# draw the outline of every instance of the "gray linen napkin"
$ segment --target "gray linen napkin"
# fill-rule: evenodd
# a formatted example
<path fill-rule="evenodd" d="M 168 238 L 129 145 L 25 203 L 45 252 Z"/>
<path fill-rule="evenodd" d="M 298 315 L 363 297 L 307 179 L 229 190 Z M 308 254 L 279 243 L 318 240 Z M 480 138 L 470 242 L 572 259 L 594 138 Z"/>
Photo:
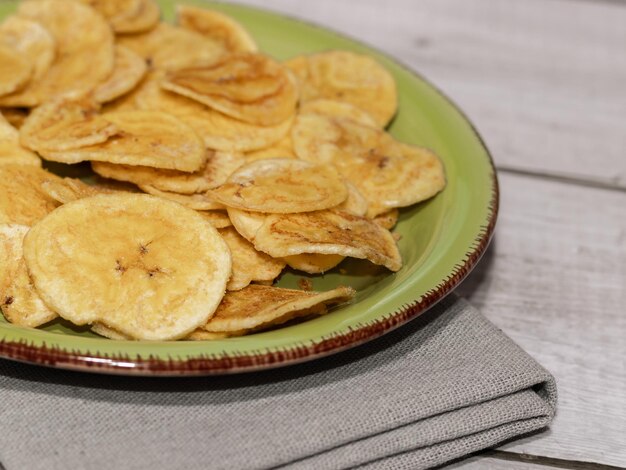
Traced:
<path fill-rule="evenodd" d="M 434 466 L 546 426 L 555 414 L 556 388 L 552 376 L 466 302 L 451 295 L 417 320 L 367 345 L 318 361 L 272 371 L 234 376 L 198 378 L 132 378 L 90 375 L 0 361 L 0 460 L 7 470 L 27 469 L 223 469 L 265 468 L 312 469 L 336 469 L 353 467 L 418 469 Z"/>

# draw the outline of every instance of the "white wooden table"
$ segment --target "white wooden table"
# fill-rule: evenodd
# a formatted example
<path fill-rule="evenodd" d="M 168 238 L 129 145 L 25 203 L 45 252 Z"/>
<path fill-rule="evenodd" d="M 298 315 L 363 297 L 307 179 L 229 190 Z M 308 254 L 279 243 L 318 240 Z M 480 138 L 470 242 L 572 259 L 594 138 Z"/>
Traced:
<path fill-rule="evenodd" d="M 550 429 L 454 464 L 450 468 L 532 469 L 548 466 L 573 469 L 626 467 L 626 0 L 318 0 L 305 2 L 294 0 L 244 0 L 248 3 L 279 11 L 333 28 L 373 45 L 404 61 L 430 79 L 466 111 L 490 146 L 499 172 L 502 200 L 495 240 L 479 266 L 459 291 L 557 377 L 560 395 L 558 413 Z"/>

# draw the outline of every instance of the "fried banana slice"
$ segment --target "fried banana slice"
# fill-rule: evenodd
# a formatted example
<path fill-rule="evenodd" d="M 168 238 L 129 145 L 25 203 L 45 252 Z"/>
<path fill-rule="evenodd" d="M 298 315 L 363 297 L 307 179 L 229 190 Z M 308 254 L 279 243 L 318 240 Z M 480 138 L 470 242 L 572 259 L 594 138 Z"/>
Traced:
<path fill-rule="evenodd" d="M 317 99 L 302 103 L 299 109 L 299 114 L 320 114 L 332 118 L 343 118 L 352 120 L 360 124 L 372 127 L 380 127 L 376 120 L 372 116 L 362 109 L 347 102 L 328 99 Z"/>
<path fill-rule="evenodd" d="M 36 327 L 46 323 L 59 316 L 47 306 L 38 294 L 29 276 L 23 256 L 23 240 L 30 227 L 20 225 L 0 225 L 0 309 L 8 321 L 19 326 Z"/>
<path fill-rule="evenodd" d="M 252 53 L 240 53 L 226 56 L 219 61 L 209 64 L 200 64 L 169 71 L 161 83 L 163 88 L 193 99 L 231 117 L 253 124 L 264 126 L 276 125 L 285 121 L 294 114 L 298 98 L 298 91 L 287 69 L 277 62 L 265 55 Z"/>
<path fill-rule="evenodd" d="M 139 185 L 149 185 L 161 191 L 183 194 L 189 194 L 200 193 L 216 187 L 226 182 L 230 174 L 246 162 L 241 153 L 213 151 L 208 150 L 205 164 L 197 172 L 187 173 L 174 170 L 166 170 L 142 166 L 121 165 L 104 162 L 92 162 L 92 168 L 94 172 L 106 178 L 133 183 Z"/>
<path fill-rule="evenodd" d="M 369 203 L 368 216 L 373 217 L 392 208 L 408 206 L 432 197 L 445 187 L 445 177 L 442 163 L 434 153 L 427 149 L 398 142 L 390 135 L 382 130 L 359 124 L 352 120 L 340 118 L 331 118 L 314 114 L 298 115 L 292 133 L 296 153 L 300 158 L 317 163 L 321 162 L 333 164 L 341 174 L 353 183 Z"/>
<path fill-rule="evenodd" d="M 160 88 L 160 73 L 151 73 L 134 94 L 127 106 L 136 105 L 139 109 L 164 111 L 173 114 L 191 126 L 201 137 L 208 148 L 218 150 L 230 152 L 244 152 L 268 147 L 286 137 L 290 131 L 293 120 L 293 116 L 283 122 L 273 126 L 260 126 L 244 122 L 225 115 L 191 99 Z"/>
<path fill-rule="evenodd" d="M 250 151 L 245 154 L 246 161 L 250 162 L 255 160 L 259 160 L 271 158 L 297 158 L 297 157 L 293 148 L 293 143 L 290 135 L 287 135 L 286 137 L 268 147 L 257 150 Z"/>
<path fill-rule="evenodd" d="M 155 69 L 167 69 L 188 66 L 200 63 L 212 63 L 222 57 L 225 52 L 221 45 L 193 31 L 170 25 L 166 23 L 161 22 L 147 33 L 118 36 L 118 44 L 130 49 L 145 59 Z"/>
<path fill-rule="evenodd" d="M 115 340 L 128 341 L 135 339 L 103 324 L 99 322 L 94 322 L 91 326 L 91 331 L 99 335 L 109 339 Z"/>
<path fill-rule="evenodd" d="M 394 208 L 380 214 L 373 218 L 373 221 L 378 224 L 382 227 L 386 229 L 391 230 L 396 224 L 398 220 L 399 214 L 399 209 Z"/>
<path fill-rule="evenodd" d="M 157 197 L 176 202 L 188 208 L 200 211 L 217 210 L 225 209 L 223 205 L 206 196 L 204 193 L 190 194 L 181 194 L 174 192 L 162 191 L 149 184 L 140 184 L 139 187 L 142 191 Z"/>
<path fill-rule="evenodd" d="M 284 63 L 296 76 L 298 81 L 302 103 L 320 98 L 325 98 L 348 102 L 362 109 L 374 118 L 380 127 L 385 127 L 394 115 L 397 109 L 397 93 L 395 81 L 389 72 L 371 57 L 347 51 L 328 51 L 306 56 L 299 56 Z"/>
<path fill-rule="evenodd" d="M 137 86 L 145 75 L 147 71 L 147 66 L 144 59 L 129 49 L 122 46 L 116 45 L 115 50 L 115 65 L 112 73 L 104 82 L 97 86 L 93 93 L 95 101 L 102 103 L 111 101 L 129 92 Z"/>
<path fill-rule="evenodd" d="M 61 179 L 57 179 L 44 181 L 41 185 L 42 191 L 52 199 L 61 204 L 65 204 L 76 200 L 94 196 L 100 194 L 113 194 L 121 191 L 112 189 L 108 187 L 100 185 L 90 185 L 85 183 L 78 179 L 70 178 L 65 178 Z"/>
<path fill-rule="evenodd" d="M 19 3 L 18 16 L 40 23 L 54 38 L 56 45 L 56 57 L 48 71 L 37 80 L 32 80 L 24 90 L 0 98 L 0 105 L 5 106 L 21 106 L 32 107 L 54 97 L 73 95 L 77 96 L 91 91 L 111 74 L 114 64 L 114 53 L 113 34 L 106 20 L 92 8 L 77 1 L 53 0 L 29 0 Z"/>
<path fill-rule="evenodd" d="M 233 333 L 235 334 L 209 332 L 202 329 L 198 329 L 193 332 L 185 339 L 188 340 L 198 341 L 215 340 L 224 339 L 233 336 L 240 336 L 245 334 L 245 331 L 239 332 Z"/>
<path fill-rule="evenodd" d="M 216 230 L 198 214 L 175 203 L 141 194 L 95 195 L 64 205 L 43 219 L 30 230 L 24 241 L 24 258 L 36 288 L 46 303 L 62 317 L 78 325 L 99 322 L 134 339 L 167 340 L 184 337 L 209 320 L 223 297 L 231 268 L 229 248 Z"/>
<path fill-rule="evenodd" d="M 256 52 L 258 48 L 254 40 L 243 26 L 230 17 L 222 13 L 216 11 L 185 5 L 177 5 L 176 9 L 177 19 L 177 24 L 183 28 L 196 32 L 220 44 L 228 53 L 249 52 Z"/>
<path fill-rule="evenodd" d="M 232 226 L 232 223 L 226 212 L 221 210 L 209 210 L 205 211 L 196 211 L 216 229 L 221 229 Z"/>
<path fill-rule="evenodd" d="M 293 269 L 311 274 L 321 274 L 328 271 L 341 263 L 346 258 L 340 255 L 326 254 L 303 253 L 298 255 L 287 256 L 283 258 L 289 267 Z"/>
<path fill-rule="evenodd" d="M 102 143 L 61 152 L 38 149 L 44 159 L 65 163 L 76 163 L 82 161 L 101 161 L 118 164 L 138 165 L 189 172 L 194 172 L 200 169 L 205 162 L 206 154 L 203 142 L 191 128 L 180 120 L 169 114 L 155 111 L 120 111 L 105 114 L 101 117 L 119 129 L 119 134 Z"/>
<path fill-rule="evenodd" d="M 273 258 L 264 253 L 257 251 L 252 244 L 243 238 L 233 227 L 218 230 L 229 247 L 232 259 L 232 275 L 227 285 L 227 290 L 232 291 L 239 290 L 245 287 L 254 281 L 272 281 L 279 276 L 285 266 L 285 261 Z"/>
<path fill-rule="evenodd" d="M 327 210 L 294 214 L 267 214 L 260 226 L 254 224 L 258 219 L 248 222 L 236 214 L 240 211 L 228 208 L 229 216 L 237 230 L 259 250 L 264 252 L 275 258 L 279 258 L 306 253 L 330 254 L 356 258 L 366 259 L 375 264 L 384 266 L 393 271 L 398 271 L 402 265 L 402 259 L 395 241 L 390 232 L 369 219 L 336 210 Z M 242 221 L 247 222 L 248 227 L 241 228 Z"/>
<path fill-rule="evenodd" d="M 38 107 L 31 112 L 20 129 L 20 141 L 26 147 L 41 153 L 48 151 L 64 151 L 89 146 L 106 142 L 112 136 L 117 134 L 121 131 L 116 125 L 105 119 L 98 113 L 100 105 L 87 96 L 76 99 L 61 98 L 52 100 Z"/>
<path fill-rule="evenodd" d="M 160 10 L 157 4 L 152 0 L 79 0 L 88 4 L 94 8 L 106 18 L 115 33 L 138 33 L 147 31 L 156 26 L 160 17 Z"/>
<path fill-rule="evenodd" d="M 0 164 L 0 223 L 17 224 L 31 226 L 56 208 L 59 204 L 42 190 L 42 183 L 51 180 L 59 180 L 59 177 L 34 165 Z"/>
<path fill-rule="evenodd" d="M 9 94 L 25 86 L 30 81 L 33 71 L 32 63 L 21 55 L 17 50 L 1 45 L 0 46 L 0 96 Z"/>
<path fill-rule="evenodd" d="M 39 167 L 41 166 L 41 159 L 34 153 L 23 147 L 19 141 L 19 132 L 0 114 L 0 164 L 14 164 L 33 165 Z"/>
<path fill-rule="evenodd" d="M 34 21 L 14 15 L 13 15 L 4 20 L 0 25 L 0 44 L 13 49 L 18 52 L 33 65 L 32 79 L 37 80 L 41 79 L 49 69 L 54 61 L 55 55 L 56 42 L 51 34 L 40 24 Z"/>
<path fill-rule="evenodd" d="M 367 201 L 354 184 L 347 180 L 344 180 L 344 184 L 348 190 L 348 195 L 345 201 L 335 207 L 335 209 L 360 216 L 364 216 L 367 214 L 369 206 Z"/>
<path fill-rule="evenodd" d="M 347 198 L 348 191 L 342 179 L 332 166 L 315 164 L 295 159 L 280 159 L 256 160 L 241 167 L 229 176 L 227 183 L 207 192 L 208 196 L 225 206 L 250 211 L 270 213 L 287 213 L 306 212 L 324 209 L 336 206 Z"/>
<path fill-rule="evenodd" d="M 227 211 L 229 218 L 238 232 L 240 234 L 249 241 L 253 240 L 257 232 L 262 226 L 266 218 L 266 214 L 251 212 L 230 208 Z"/>
<path fill-rule="evenodd" d="M 249 333 L 284 323 L 295 318 L 327 313 L 329 306 L 346 302 L 354 297 L 355 291 L 348 287 L 341 287 L 325 292 L 314 292 L 280 288 L 270 286 L 250 285 L 241 290 L 227 293 L 224 297 L 214 316 L 202 329 L 214 333 Z"/>

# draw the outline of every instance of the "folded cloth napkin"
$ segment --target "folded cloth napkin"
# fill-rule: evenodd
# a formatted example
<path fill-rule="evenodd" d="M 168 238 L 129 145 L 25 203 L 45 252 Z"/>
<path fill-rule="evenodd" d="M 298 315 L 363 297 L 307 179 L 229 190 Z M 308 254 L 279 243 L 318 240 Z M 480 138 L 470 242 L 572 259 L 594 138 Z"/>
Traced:
<path fill-rule="evenodd" d="M 551 375 L 464 300 L 451 296 L 414 321 L 366 345 L 324 359 L 277 370 L 231 376 L 196 378 L 135 378 L 91 375 L 0 361 L 0 460 L 7 469 L 220 469 L 285 468 L 289 469 L 394 468 L 414 469 L 432 467 L 548 425 L 554 415 L 557 389 Z"/>

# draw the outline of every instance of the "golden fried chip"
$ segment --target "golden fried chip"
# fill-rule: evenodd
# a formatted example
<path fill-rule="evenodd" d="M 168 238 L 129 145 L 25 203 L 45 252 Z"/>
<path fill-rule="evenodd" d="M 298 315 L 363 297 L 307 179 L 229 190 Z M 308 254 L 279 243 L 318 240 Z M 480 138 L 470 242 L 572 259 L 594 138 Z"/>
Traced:
<path fill-rule="evenodd" d="M 305 272 L 311 274 L 321 274 L 335 267 L 343 261 L 345 257 L 340 255 L 324 254 L 303 253 L 298 255 L 287 256 L 283 258 L 289 267 L 293 269 Z"/>
<path fill-rule="evenodd" d="M 32 79 L 37 80 L 41 79 L 49 69 L 52 64 L 55 57 L 55 53 L 56 43 L 50 32 L 37 22 L 17 16 L 13 15 L 4 20 L 0 25 L 0 44 L 4 45 L 17 51 L 33 65 L 33 72 Z"/>
<path fill-rule="evenodd" d="M 124 340 L 126 341 L 131 340 L 135 340 L 132 337 L 122 333 L 99 322 L 94 322 L 91 326 L 91 331 L 101 336 L 114 340 Z"/>
<path fill-rule="evenodd" d="M 245 331 L 232 333 L 221 333 L 209 332 L 202 329 L 198 329 L 193 332 L 185 339 L 188 340 L 198 341 L 213 340 L 225 339 L 231 336 L 240 336 L 246 333 Z"/>
<path fill-rule="evenodd" d="M 31 81 L 23 91 L 0 98 L 0 105 L 5 106 L 34 106 L 54 97 L 73 95 L 77 96 L 89 92 L 110 75 L 113 69 L 114 61 L 113 34 L 106 20 L 92 8 L 79 2 L 60 0 L 28 0 L 20 3 L 18 9 L 18 16 L 38 22 L 50 32 L 56 43 L 56 58 L 47 72 L 38 79 Z"/>
<path fill-rule="evenodd" d="M 0 223 L 10 223 L 31 226 L 57 207 L 58 203 L 47 195 L 41 188 L 42 183 L 49 180 L 59 180 L 57 176 L 33 165 L 0 164 Z"/>
<path fill-rule="evenodd" d="M 327 313 L 328 306 L 343 303 L 353 298 L 355 294 L 354 290 L 348 287 L 341 287 L 325 292 L 314 292 L 280 288 L 270 286 L 250 285 L 241 290 L 227 293 L 224 297 L 215 314 L 202 329 L 213 333 L 248 332 L 256 331 L 280 324 L 295 318 Z"/>
<path fill-rule="evenodd" d="M 307 114 L 298 116 L 292 134 L 297 155 L 302 159 L 317 163 L 321 162 L 333 164 L 341 174 L 353 183 L 369 203 L 368 216 L 373 217 L 392 208 L 408 206 L 432 197 L 445 187 L 445 178 L 442 163 L 434 153 L 426 149 L 401 143 L 384 131 L 359 124 L 351 120 L 339 118 L 332 119 L 321 115 Z"/>
<path fill-rule="evenodd" d="M 112 136 L 119 133 L 119 128 L 98 114 L 99 104 L 88 97 L 84 97 L 76 99 L 61 98 L 52 100 L 38 107 L 32 111 L 20 129 L 20 139 L 22 144 L 31 149 L 41 152 L 46 150 L 53 151 L 64 151 L 106 142 Z"/>
<path fill-rule="evenodd" d="M 191 128 L 180 120 L 169 114 L 155 111 L 120 111 L 101 115 L 104 119 L 115 126 L 121 132 L 103 143 L 69 150 L 64 152 L 38 149 L 43 158 L 64 163 L 76 163 L 82 161 L 103 161 L 118 164 L 140 165 L 189 172 L 197 171 L 202 167 L 206 158 L 203 142 Z"/>
<path fill-rule="evenodd" d="M 216 187 L 224 183 L 233 171 L 240 167 L 246 161 L 241 153 L 207 151 L 207 159 L 204 165 L 197 172 L 191 173 L 180 172 L 175 170 L 166 170 L 142 166 L 120 165 L 103 162 L 92 162 L 92 169 L 101 176 L 121 181 L 127 181 L 139 185 L 149 185 L 161 191 L 189 194 L 199 193 Z"/>
<path fill-rule="evenodd" d="M 175 203 L 145 195 L 133 194 L 101 195 L 72 202 L 59 208 L 43 219 L 30 230 L 24 241 L 24 258 L 37 290 L 46 303 L 62 317 L 78 325 L 99 322 L 135 339 L 166 340 L 184 337 L 208 321 L 222 299 L 231 269 L 231 261 L 228 247 L 216 230 L 198 214 Z"/>
<path fill-rule="evenodd" d="M 219 231 L 229 247 L 232 259 L 232 275 L 227 285 L 227 290 L 232 291 L 241 289 L 248 285 L 253 281 L 272 281 L 279 276 L 285 266 L 285 262 L 279 259 L 275 259 L 267 255 L 256 250 L 253 245 L 244 238 L 233 228 L 230 227 Z"/>
<path fill-rule="evenodd" d="M 46 305 L 38 294 L 29 276 L 23 256 L 22 246 L 24 237 L 29 230 L 29 227 L 18 225 L 0 225 L 0 307 L 6 319 L 10 322 L 19 326 L 36 327 L 55 319 L 58 315 Z"/>
<path fill-rule="evenodd" d="M 162 111 L 170 113 L 181 119 L 193 128 L 203 140 L 208 148 L 230 152 L 247 151 L 268 147 L 286 136 L 291 128 L 293 117 L 273 126 L 260 126 L 244 122 L 225 115 L 191 99 L 162 89 L 159 84 L 159 73 L 152 73 L 142 84 L 124 106 L 136 106 L 141 109 Z"/>
<path fill-rule="evenodd" d="M 177 19 L 177 24 L 182 27 L 196 32 L 220 44 L 224 49 L 230 53 L 245 52 L 256 52 L 258 48 L 255 42 L 248 32 L 240 24 L 230 17 L 222 13 L 216 11 L 185 5 L 177 5 L 176 9 Z"/>
<path fill-rule="evenodd" d="M 350 119 L 360 124 L 372 127 L 379 127 L 379 125 L 373 117 L 365 111 L 347 102 L 328 99 L 315 99 L 301 104 L 299 111 L 300 114 L 320 114 L 332 118 L 341 118 Z"/>
<path fill-rule="evenodd" d="M 368 203 L 364 196 L 360 192 L 350 181 L 346 180 L 344 182 L 348 191 L 348 195 L 345 201 L 338 205 L 335 209 L 339 210 L 360 216 L 365 216 L 368 211 Z"/>
<path fill-rule="evenodd" d="M 8 164 L 6 163 L 41 166 L 41 160 L 37 155 L 23 147 L 19 141 L 19 132 L 0 114 L 0 164 Z"/>
<path fill-rule="evenodd" d="M 236 229 L 260 251 L 264 252 L 275 258 L 279 258 L 306 253 L 331 254 L 370 260 L 374 264 L 382 265 L 393 271 L 398 271 L 402 265 L 402 259 L 395 241 L 389 231 L 381 227 L 370 219 L 335 210 L 328 210 L 291 214 L 266 214 L 259 228 L 258 223 L 259 218 L 245 220 L 249 213 L 242 216 L 236 213 L 243 212 L 229 208 L 228 213 Z"/>
<path fill-rule="evenodd" d="M 223 185 L 207 192 L 208 196 L 226 206 L 249 211 L 272 213 L 287 213 L 306 212 L 324 209 L 336 206 L 345 200 L 348 194 L 347 188 L 334 168 L 328 165 L 317 165 L 295 159 L 267 159 L 250 162 L 236 170 Z"/>
<path fill-rule="evenodd" d="M 70 178 L 64 178 L 45 181 L 41 184 L 42 191 L 54 200 L 61 204 L 65 204 L 76 200 L 101 194 L 112 194 L 119 191 L 100 185 L 90 185 L 85 183 L 78 179 Z"/>
<path fill-rule="evenodd" d="M 0 96 L 9 94 L 24 87 L 30 81 L 33 71 L 33 66 L 31 62 L 20 54 L 17 50 L 1 45 L 0 46 Z"/>
<path fill-rule="evenodd" d="M 300 56 L 290 60 L 285 63 L 297 77 L 300 89 L 302 102 L 323 98 L 338 100 L 350 103 L 365 111 L 372 116 L 381 127 L 386 126 L 397 110 L 397 93 L 395 81 L 389 72 L 371 57 L 346 51 L 328 51 L 306 56 Z"/>
<path fill-rule="evenodd" d="M 228 216 L 236 230 L 246 239 L 249 241 L 253 240 L 257 232 L 261 227 L 265 221 L 266 217 L 266 214 L 251 212 L 231 208 L 227 210 Z"/>
<path fill-rule="evenodd" d="M 250 151 L 245 154 L 245 159 L 249 162 L 257 160 L 272 158 L 297 158 L 297 157 L 293 148 L 293 143 L 290 135 L 287 135 L 286 137 L 268 147 L 257 150 Z"/>
<path fill-rule="evenodd" d="M 399 215 L 399 211 L 396 207 L 380 214 L 374 217 L 373 221 L 378 224 L 382 227 L 386 229 L 390 230 L 396 225 Z"/>
<path fill-rule="evenodd" d="M 221 45 L 195 32 L 161 22 L 147 33 L 118 36 L 118 44 L 127 47 L 145 59 L 153 68 L 166 69 L 188 66 L 199 63 L 210 63 L 219 59 L 225 52 Z"/>
<path fill-rule="evenodd" d="M 117 33 L 138 33 L 147 31 L 156 26 L 159 20 L 160 14 L 160 10 L 157 4 L 152 0 L 80 0 L 90 5 L 105 17 L 113 29 Z"/>
<path fill-rule="evenodd" d="M 221 210 L 210 210 L 206 211 L 196 211 L 216 229 L 220 229 L 232 226 L 232 223 L 226 212 Z"/>
<path fill-rule="evenodd" d="M 272 59 L 262 54 L 246 53 L 227 55 L 217 62 L 184 67 L 169 71 L 161 83 L 163 88 L 193 99 L 227 115 L 242 121 L 263 126 L 275 125 L 283 122 L 294 114 L 298 98 L 298 92 L 294 82 L 286 68 Z"/>
<path fill-rule="evenodd" d="M 147 72 L 147 66 L 145 60 L 134 52 L 122 46 L 117 45 L 115 48 L 115 66 L 111 75 L 93 91 L 93 97 L 98 103 L 103 103 L 111 101 L 127 93 L 137 86 Z"/>
<path fill-rule="evenodd" d="M 186 207 L 200 211 L 217 210 L 225 209 L 223 205 L 206 196 L 206 193 L 186 194 L 181 194 L 173 192 L 162 191 L 149 184 L 140 184 L 139 187 L 142 191 L 157 197 L 176 202 Z"/>

